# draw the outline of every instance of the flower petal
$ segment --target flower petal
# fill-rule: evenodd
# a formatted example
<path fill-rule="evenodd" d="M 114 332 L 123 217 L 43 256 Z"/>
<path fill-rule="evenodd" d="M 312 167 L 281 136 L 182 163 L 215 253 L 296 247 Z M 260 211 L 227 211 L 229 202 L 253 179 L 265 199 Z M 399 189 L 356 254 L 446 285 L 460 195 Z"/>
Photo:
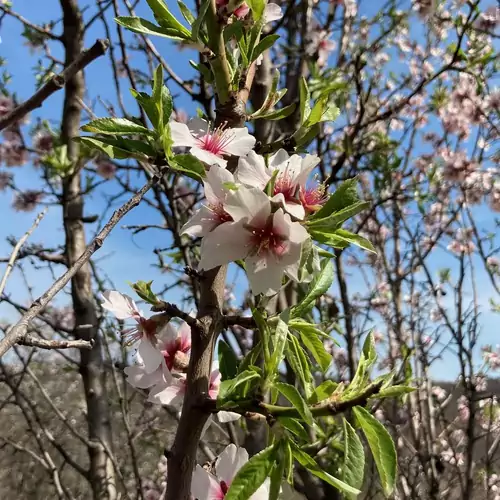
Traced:
<path fill-rule="evenodd" d="M 190 153 L 201 161 L 210 166 L 213 165 L 219 165 L 224 168 L 226 167 L 227 161 L 220 157 L 210 152 L 196 146 L 191 148 Z"/>
<path fill-rule="evenodd" d="M 307 155 L 303 158 L 301 158 L 301 162 L 300 173 L 296 177 L 296 181 L 300 186 L 305 187 L 308 178 L 311 173 L 314 169 L 320 162 L 320 158 L 315 155 Z"/>
<path fill-rule="evenodd" d="M 137 307 L 133 299 L 127 295 L 121 293 L 113 290 L 111 291 L 105 291 L 102 295 L 103 301 L 101 305 L 105 309 L 113 313 L 117 319 L 122 320 L 133 317 L 142 316 L 142 314 Z"/>
<path fill-rule="evenodd" d="M 208 234 L 220 224 L 220 220 L 215 213 L 206 206 L 202 206 L 199 210 L 195 212 L 191 218 L 187 221 L 181 229 L 181 234 L 187 234 L 194 237 L 202 237 Z"/>
<path fill-rule="evenodd" d="M 283 17 L 283 13 L 281 8 L 279 5 L 272 3 L 268 3 L 265 8 L 264 10 L 264 14 L 263 15 L 266 23 L 269 23 L 280 19 Z"/>
<path fill-rule="evenodd" d="M 229 444 L 219 456 L 215 466 L 217 477 L 228 484 L 230 484 L 238 471 L 248 460 L 248 452 L 243 448 L 237 447 L 233 444 Z"/>
<path fill-rule="evenodd" d="M 231 128 L 232 140 L 225 146 L 224 150 L 226 153 L 231 154 L 237 156 L 243 156 L 250 152 L 253 148 L 255 144 L 256 140 L 253 136 L 249 134 L 248 130 L 245 126 L 241 128 Z"/>
<path fill-rule="evenodd" d="M 199 465 L 196 465 L 196 467 L 192 477 L 191 486 L 191 495 L 198 500 L 215 500 L 219 498 L 223 498 L 223 493 L 218 479 Z"/>
<path fill-rule="evenodd" d="M 283 149 L 279 149 L 275 154 L 270 157 L 269 156 L 268 163 L 269 169 L 273 171 L 279 168 L 283 165 L 286 166 L 290 157 L 287 151 Z"/>
<path fill-rule="evenodd" d="M 247 275 L 253 295 L 256 295 L 262 293 L 266 295 L 272 295 L 278 292 L 281 287 L 284 273 L 284 266 L 271 255 L 265 256 L 251 256 L 245 259 L 247 270 Z"/>
<path fill-rule="evenodd" d="M 219 165 L 217 164 L 211 166 L 207 173 L 204 185 L 205 196 L 209 204 L 215 205 L 219 203 L 223 203 L 226 197 L 228 190 L 224 185 L 226 183 L 234 183 L 234 177 L 232 173 Z"/>
<path fill-rule="evenodd" d="M 144 365 L 145 372 L 149 374 L 155 371 L 163 360 L 163 356 L 161 352 L 151 342 L 148 337 L 143 337 L 140 341 L 137 351 L 141 358 Z"/>
<path fill-rule="evenodd" d="M 217 227 L 203 238 L 201 248 L 201 257 L 199 265 L 200 269 L 207 270 L 247 257 L 250 247 L 250 234 L 244 227 L 242 223 L 228 222 Z"/>
<path fill-rule="evenodd" d="M 224 411 L 220 411 L 217 413 L 217 417 L 220 423 L 227 423 L 233 421 L 235 421 L 241 418 L 241 415 L 237 413 L 233 412 Z"/>
<path fill-rule="evenodd" d="M 257 188 L 251 188 L 241 187 L 237 190 L 229 193 L 224 204 L 224 208 L 232 217 L 236 221 L 251 220 L 259 216 L 259 221 L 261 218 L 265 221 L 271 212 L 271 207 L 269 199 L 266 194 Z"/>
<path fill-rule="evenodd" d="M 191 134 L 197 137 L 203 137 L 209 132 L 210 126 L 209 122 L 201 118 L 196 117 L 189 120 L 187 124 L 189 130 Z"/>
<path fill-rule="evenodd" d="M 235 175 L 238 181 L 250 187 L 255 187 L 263 190 L 271 178 L 271 173 L 266 166 L 264 158 L 253 151 L 250 151 L 247 156 L 239 158 L 238 167 Z"/>
<path fill-rule="evenodd" d="M 152 373 L 146 373 L 143 365 L 132 365 L 124 368 L 124 372 L 127 377 L 127 382 L 132 386 L 138 388 L 144 389 L 149 388 L 154 386 L 162 381 L 162 375 L 161 370 L 157 370 Z"/>
<path fill-rule="evenodd" d="M 196 138 L 192 134 L 190 130 L 186 124 L 173 121 L 169 123 L 170 127 L 171 138 L 173 142 L 173 147 L 194 147 L 197 143 Z"/>
<path fill-rule="evenodd" d="M 180 408 L 182 405 L 186 389 L 186 387 L 184 379 L 173 379 L 171 383 L 163 382 L 155 386 L 149 393 L 148 400 L 153 403 Z"/>

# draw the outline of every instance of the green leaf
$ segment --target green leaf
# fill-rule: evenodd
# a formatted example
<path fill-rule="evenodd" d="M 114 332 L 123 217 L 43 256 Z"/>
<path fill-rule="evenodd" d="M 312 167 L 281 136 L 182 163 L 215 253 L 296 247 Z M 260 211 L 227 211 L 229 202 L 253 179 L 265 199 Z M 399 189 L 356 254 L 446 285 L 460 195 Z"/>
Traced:
<path fill-rule="evenodd" d="M 120 16 L 114 19 L 119 24 L 124 27 L 133 32 L 148 35 L 159 36 L 179 40 L 185 40 L 190 38 L 190 34 L 188 31 L 188 37 L 184 32 L 174 28 L 167 28 L 155 25 L 147 20 L 138 17 Z"/>
<path fill-rule="evenodd" d="M 264 482 L 271 473 L 275 463 L 278 448 L 276 444 L 267 448 L 250 458 L 248 462 L 243 465 L 231 483 L 230 487 L 223 500 L 248 500 Z"/>
<path fill-rule="evenodd" d="M 180 10 L 183 16 L 187 22 L 191 25 L 192 25 L 196 18 L 193 15 L 190 10 L 185 3 L 180 0 L 177 0 Z"/>
<path fill-rule="evenodd" d="M 166 28 L 175 29 L 184 35 L 185 38 L 189 38 L 191 36 L 191 32 L 180 23 L 173 15 L 168 8 L 166 4 L 163 0 L 146 0 L 152 11 L 156 20 L 160 25 L 161 27 Z"/>
<path fill-rule="evenodd" d="M 326 230 L 317 230 L 312 228 L 308 231 L 314 240 L 332 247 L 335 248 L 345 248 L 352 244 L 370 252 L 375 253 L 377 252 L 369 240 L 359 235 L 355 234 L 343 229 L 337 229 L 333 232 L 329 232 Z"/>
<path fill-rule="evenodd" d="M 317 230 L 329 229 L 334 230 L 340 227 L 343 222 L 353 217 L 362 211 L 370 207 L 372 203 L 360 201 L 339 211 L 335 212 L 324 218 L 319 219 L 315 218 L 307 221 L 307 225 Z"/>
<path fill-rule="evenodd" d="M 328 101 L 328 96 L 323 96 L 318 99 L 315 103 L 312 109 L 310 114 L 304 124 L 306 127 L 311 126 L 315 124 L 320 122 L 327 105 Z"/>
<path fill-rule="evenodd" d="M 310 437 L 300 422 L 296 419 L 289 417 L 278 417 L 278 422 L 286 429 L 296 436 L 307 442 L 310 440 Z"/>
<path fill-rule="evenodd" d="M 303 420 L 309 425 L 313 425 L 314 422 L 313 417 L 307 404 L 298 391 L 294 386 L 287 384 L 279 382 L 274 382 L 273 386 L 290 402 L 299 413 Z"/>
<path fill-rule="evenodd" d="M 171 159 L 169 161 L 169 165 L 172 169 L 183 173 L 197 181 L 201 181 L 206 175 L 206 171 L 204 166 L 202 162 L 192 155 L 188 154 L 184 154 L 182 155 L 176 155 Z"/>
<path fill-rule="evenodd" d="M 275 121 L 283 119 L 291 115 L 295 111 L 296 107 L 296 103 L 292 103 L 292 104 L 270 112 L 269 113 L 261 114 L 254 116 L 252 115 L 251 119 L 265 119 Z"/>
<path fill-rule="evenodd" d="M 335 121 L 338 117 L 340 114 L 340 109 L 333 103 L 329 103 L 326 110 L 323 114 L 321 120 L 322 122 L 331 121 Z"/>
<path fill-rule="evenodd" d="M 265 6 L 265 1 L 263 0 L 248 0 L 247 3 L 252 11 L 253 15 L 253 19 L 256 21 L 260 20 L 264 12 Z"/>
<path fill-rule="evenodd" d="M 360 490 L 353 487 L 341 480 L 322 470 L 313 458 L 299 448 L 296 444 L 291 441 L 289 441 L 294 458 L 305 468 L 314 475 L 343 492 L 354 495 L 360 494 Z"/>
<path fill-rule="evenodd" d="M 302 385 L 303 385 L 306 398 L 309 398 L 313 391 L 313 386 L 312 367 L 304 351 L 295 336 L 289 334 L 286 349 L 286 358 Z"/>
<path fill-rule="evenodd" d="M 134 122 L 123 118 L 101 118 L 92 121 L 81 127 L 82 131 L 106 135 L 147 135 L 151 136 L 154 135 L 154 131 L 150 130 L 145 127 Z"/>
<path fill-rule="evenodd" d="M 200 72 L 204 79 L 205 79 L 206 83 L 213 83 L 214 79 L 213 75 L 210 69 L 207 65 L 200 63 L 200 64 L 190 60 L 189 63 L 193 68 Z"/>
<path fill-rule="evenodd" d="M 308 330 L 299 331 L 300 337 L 303 343 L 310 352 L 324 373 L 328 368 L 332 361 L 332 357 L 326 350 L 323 341 L 319 338 L 317 334 Z"/>
<path fill-rule="evenodd" d="M 284 350 L 287 342 L 288 332 L 288 311 L 284 311 L 284 312 L 280 314 L 274 335 L 272 335 L 273 348 L 273 352 L 271 356 L 270 365 L 268 368 L 268 373 L 274 373 L 277 371 L 280 364 L 283 360 L 284 356 Z"/>
<path fill-rule="evenodd" d="M 367 336 L 364 342 L 362 351 L 364 356 L 367 361 L 367 368 L 371 368 L 375 363 L 377 359 L 377 355 L 374 338 L 371 331 Z"/>
<path fill-rule="evenodd" d="M 197 17 L 192 26 L 192 38 L 194 42 L 198 41 L 200 28 L 211 3 L 211 0 L 203 0 L 200 7 L 200 10 Z"/>
<path fill-rule="evenodd" d="M 132 288 L 140 298 L 153 305 L 158 304 L 159 300 L 155 293 L 152 291 L 151 286 L 153 281 L 146 282 L 144 281 L 138 281 L 135 283 L 129 283 Z"/>
<path fill-rule="evenodd" d="M 301 120 L 301 124 L 304 124 L 308 118 L 311 112 L 310 103 L 310 95 L 307 83 L 304 77 L 301 77 L 299 84 L 300 106 Z"/>
<path fill-rule="evenodd" d="M 328 217 L 334 212 L 338 212 L 361 201 L 358 195 L 357 188 L 358 179 L 356 177 L 347 180 L 342 183 L 329 198 L 328 200 L 322 208 L 310 217 L 311 220 L 322 219 Z"/>
<path fill-rule="evenodd" d="M 316 404 L 330 397 L 338 386 L 338 384 L 330 380 L 326 380 L 315 388 L 314 392 L 308 401 L 311 404 Z"/>
<path fill-rule="evenodd" d="M 321 271 L 313 280 L 310 285 L 307 293 L 302 302 L 292 309 L 292 317 L 302 317 L 311 311 L 317 299 L 328 291 L 333 282 L 334 272 L 333 264 L 331 260 L 324 260 Z"/>
<path fill-rule="evenodd" d="M 260 374 L 256 371 L 250 369 L 238 374 L 235 378 L 221 382 L 218 397 L 218 401 L 231 400 L 236 400 L 244 397 L 247 388 L 246 386 L 248 382 L 254 382 L 260 378 Z"/>
<path fill-rule="evenodd" d="M 361 428 L 366 438 L 376 464 L 382 486 L 387 497 L 392 493 L 395 484 L 397 468 L 397 460 L 395 447 L 392 439 L 390 435 L 383 425 L 364 408 L 356 406 L 353 410 L 357 423 Z"/>
<path fill-rule="evenodd" d="M 269 496 L 269 500 L 278 500 L 281 489 L 281 486 L 286 464 L 285 465 L 285 460 L 281 459 L 276 461 L 276 463 L 272 471 L 271 476 Z"/>
<path fill-rule="evenodd" d="M 275 34 L 273 35 L 269 35 L 260 40 L 260 41 L 254 49 L 252 53 L 251 60 L 248 62 L 253 62 L 265 51 L 272 47 L 276 41 L 280 38 L 280 35 Z"/>
<path fill-rule="evenodd" d="M 112 144 L 110 139 L 80 136 L 73 139 L 91 149 L 95 149 L 105 154 L 112 159 L 119 159 L 134 158 L 142 160 L 148 160 L 148 155 L 129 150 L 128 150 L 126 146 L 118 146 L 119 142 L 115 140 Z"/>
<path fill-rule="evenodd" d="M 219 368 L 221 375 L 221 380 L 223 381 L 235 378 L 237 374 L 238 370 L 238 359 L 235 354 L 233 349 L 225 342 L 219 339 L 218 346 L 218 354 Z"/>
<path fill-rule="evenodd" d="M 355 430 L 345 418 L 343 419 L 344 433 L 344 461 L 342 471 L 342 480 L 353 487 L 359 489 L 361 489 L 363 482 L 365 463 L 365 455 L 362 443 Z M 352 499 L 357 497 L 357 495 L 349 495 L 347 497 Z"/>

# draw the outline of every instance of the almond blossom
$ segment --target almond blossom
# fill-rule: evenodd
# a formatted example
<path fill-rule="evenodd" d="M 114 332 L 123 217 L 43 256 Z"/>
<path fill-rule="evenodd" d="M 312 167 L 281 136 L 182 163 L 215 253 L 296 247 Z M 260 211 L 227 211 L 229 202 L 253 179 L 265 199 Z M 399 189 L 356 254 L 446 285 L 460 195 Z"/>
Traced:
<path fill-rule="evenodd" d="M 313 189 L 306 187 L 307 179 L 320 160 L 316 155 L 307 155 L 303 158 L 298 155 L 289 156 L 285 150 L 281 149 L 269 158 L 267 167 L 263 157 L 252 151 L 245 157 L 240 158 L 235 176 L 240 182 L 250 187 L 257 187 L 263 190 L 274 176 L 274 182 L 271 195 L 273 201 L 282 205 L 286 212 L 298 219 L 303 219 L 307 211 L 313 211 L 326 200 L 324 196 L 324 188 L 319 187 L 317 192 Z"/>
<path fill-rule="evenodd" d="M 145 373 L 149 374 L 153 373 L 158 367 L 164 358 L 161 353 L 156 347 L 157 340 L 156 335 L 158 327 L 166 321 L 166 317 L 160 315 L 156 315 L 148 319 L 144 317 L 132 298 L 117 291 L 105 291 L 102 295 L 103 301 L 101 305 L 105 309 L 113 313 L 118 320 L 133 319 L 137 325 L 123 331 L 123 335 L 127 338 L 129 344 L 139 341 L 137 353 L 144 364 Z"/>
<path fill-rule="evenodd" d="M 234 478 L 238 472 L 249 459 L 247 451 L 243 448 L 236 447 L 234 444 L 229 444 L 219 456 L 216 461 L 213 473 L 209 472 L 198 464 L 192 476 L 191 493 L 196 500 L 219 500 L 224 499 Z M 267 500 L 269 496 L 269 480 L 266 480 L 248 500 Z"/>
<path fill-rule="evenodd" d="M 285 213 L 281 208 L 273 213 L 270 200 L 260 189 L 241 187 L 228 195 L 224 208 L 231 216 L 234 222 L 227 222 L 217 227 L 202 239 L 200 268 L 207 270 L 237 260 L 244 259 L 251 289 L 254 294 L 262 293 L 271 295 L 279 291 L 284 273 L 297 282 L 297 276 L 302 244 L 308 237 L 307 231 L 300 223 L 291 221 L 290 215 Z"/>
<path fill-rule="evenodd" d="M 209 166 L 215 164 L 226 167 L 227 161 L 222 157 L 231 155 L 238 156 L 242 156 L 251 151 L 255 144 L 255 138 L 249 134 L 247 127 L 237 128 L 233 128 L 222 126 L 214 128 L 207 121 L 197 118 L 193 118 L 186 124 L 173 121 L 170 124 L 171 137 L 173 142 L 173 147 L 185 147 L 190 148 L 190 153 Z"/>
<path fill-rule="evenodd" d="M 182 234 L 188 234 L 192 236 L 201 237 L 205 236 L 219 225 L 225 222 L 232 221 L 232 217 L 225 211 L 223 205 L 229 191 L 226 186 L 229 184 L 234 184 L 234 176 L 227 170 L 218 165 L 213 165 L 209 170 L 204 181 L 204 190 L 206 199 L 206 203 L 199 209 L 183 227 L 181 231 Z"/>

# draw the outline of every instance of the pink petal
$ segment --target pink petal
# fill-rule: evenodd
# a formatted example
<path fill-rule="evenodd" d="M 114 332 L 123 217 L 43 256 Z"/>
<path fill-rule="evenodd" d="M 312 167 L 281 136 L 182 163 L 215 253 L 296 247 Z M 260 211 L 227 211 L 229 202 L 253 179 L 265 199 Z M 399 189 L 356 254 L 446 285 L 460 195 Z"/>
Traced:
<path fill-rule="evenodd" d="M 114 314 L 118 320 L 124 320 L 133 317 L 142 316 L 133 299 L 127 295 L 121 293 L 113 290 L 111 291 L 105 291 L 102 295 L 103 301 L 101 305 L 103 308 L 108 310 Z"/>
<path fill-rule="evenodd" d="M 213 475 L 208 472 L 199 465 L 197 465 L 192 477 L 191 488 L 191 495 L 198 500 L 218 500 L 223 498 L 223 494 L 218 479 Z"/>
<path fill-rule="evenodd" d="M 220 157 L 210 152 L 196 146 L 191 148 L 190 153 L 201 161 L 210 166 L 213 165 L 218 165 L 225 168 L 227 164 L 227 161 Z"/>

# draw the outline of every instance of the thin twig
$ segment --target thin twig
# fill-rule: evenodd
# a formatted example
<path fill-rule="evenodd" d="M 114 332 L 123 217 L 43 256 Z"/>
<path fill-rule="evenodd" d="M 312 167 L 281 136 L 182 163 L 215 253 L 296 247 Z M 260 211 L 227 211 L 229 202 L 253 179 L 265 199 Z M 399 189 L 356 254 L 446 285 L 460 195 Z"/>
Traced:
<path fill-rule="evenodd" d="M 28 325 L 46 306 L 58 292 L 62 290 L 65 286 L 84 264 L 89 261 L 92 255 L 103 245 L 105 238 L 109 235 L 111 231 L 128 212 L 138 205 L 149 189 L 161 179 L 163 172 L 158 173 L 160 174 L 154 176 L 128 201 L 121 207 L 115 211 L 107 223 L 87 247 L 85 251 L 78 259 L 73 266 L 69 269 L 49 287 L 47 291 L 34 302 L 20 320 L 7 332 L 5 336 L 0 342 L 0 358 L 16 343 L 21 343 L 26 337 Z"/>
<path fill-rule="evenodd" d="M 93 340 L 89 341 L 81 340 L 48 340 L 36 337 L 28 333 L 23 336 L 23 338 L 17 342 L 17 344 L 27 346 L 34 347 L 38 347 L 49 350 L 58 349 L 68 349 L 72 348 L 83 349 L 92 349 L 94 342 Z"/>
<path fill-rule="evenodd" d="M 109 45 L 109 41 L 105 39 L 98 39 L 90 49 L 82 52 L 79 58 L 78 58 L 60 74 L 55 75 L 30 98 L 0 120 L 0 131 L 17 122 L 30 112 L 37 108 L 41 107 L 44 102 L 50 95 L 63 88 L 66 82 L 100 56 L 104 55 Z"/>

